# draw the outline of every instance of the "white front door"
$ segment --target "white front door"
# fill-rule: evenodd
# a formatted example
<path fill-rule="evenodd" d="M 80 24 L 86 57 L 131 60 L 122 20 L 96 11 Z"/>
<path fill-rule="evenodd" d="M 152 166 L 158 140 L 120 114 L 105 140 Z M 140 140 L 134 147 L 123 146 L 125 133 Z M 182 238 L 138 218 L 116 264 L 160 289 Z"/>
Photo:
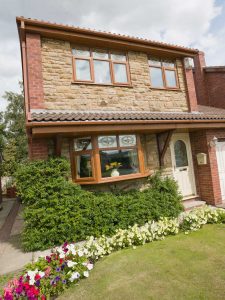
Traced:
<path fill-rule="evenodd" d="M 187 133 L 180 134 L 173 134 L 170 145 L 171 149 L 172 162 L 173 168 L 173 174 L 175 179 L 178 183 L 179 189 L 182 194 L 184 198 L 189 196 L 196 195 L 196 191 L 194 175 L 192 156 L 190 143 L 189 134 Z"/>
<path fill-rule="evenodd" d="M 225 200 L 225 142 L 217 142 L 216 149 L 217 160 L 218 170 L 220 182 L 221 192 L 222 196 L 222 200 Z"/>

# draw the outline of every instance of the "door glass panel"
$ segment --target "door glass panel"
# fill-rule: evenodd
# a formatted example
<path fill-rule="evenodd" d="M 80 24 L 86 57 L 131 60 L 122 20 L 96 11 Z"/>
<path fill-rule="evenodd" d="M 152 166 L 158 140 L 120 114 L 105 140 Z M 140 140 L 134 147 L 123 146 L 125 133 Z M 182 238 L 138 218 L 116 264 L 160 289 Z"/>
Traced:
<path fill-rule="evenodd" d="M 76 174 L 77 178 L 93 177 L 92 176 L 92 172 L 91 159 L 91 155 L 89 154 L 84 154 L 76 156 Z"/>
<path fill-rule="evenodd" d="M 176 167 L 181 167 L 188 166 L 188 164 L 187 151 L 185 143 L 181 140 L 177 140 L 174 145 L 174 149 L 175 157 Z"/>
<path fill-rule="evenodd" d="M 139 171 L 139 164 L 137 150 L 135 149 L 124 149 L 122 150 L 101 150 L 100 153 L 101 165 L 101 169 L 102 177 L 110 177 L 126 175 L 138 173 Z"/>

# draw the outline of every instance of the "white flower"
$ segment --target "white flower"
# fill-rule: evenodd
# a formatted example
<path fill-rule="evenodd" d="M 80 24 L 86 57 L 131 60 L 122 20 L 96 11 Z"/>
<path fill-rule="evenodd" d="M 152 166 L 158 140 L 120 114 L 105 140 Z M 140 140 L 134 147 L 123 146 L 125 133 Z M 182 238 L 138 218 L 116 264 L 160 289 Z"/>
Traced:
<path fill-rule="evenodd" d="M 93 269 L 93 264 L 89 263 L 87 264 L 87 268 L 89 271 Z"/>
<path fill-rule="evenodd" d="M 67 261 L 67 265 L 70 269 L 71 268 L 76 265 L 77 265 L 77 263 L 69 260 Z"/>
<path fill-rule="evenodd" d="M 73 272 L 69 280 L 72 282 L 80 277 L 80 274 L 78 272 L 74 272 L 74 274 Z"/>
<path fill-rule="evenodd" d="M 89 277 L 89 272 L 88 271 L 84 271 L 83 273 L 84 277 Z"/>
<path fill-rule="evenodd" d="M 37 269 L 33 271 L 29 270 L 27 273 L 27 274 L 29 277 L 29 283 L 30 285 L 34 285 L 35 281 L 35 278 L 34 280 L 36 273 L 37 275 L 38 271 Z"/>
<path fill-rule="evenodd" d="M 38 274 L 39 274 L 41 278 L 45 276 L 45 272 L 39 271 Z"/>
<path fill-rule="evenodd" d="M 83 252 L 84 251 L 79 250 L 78 253 L 79 258 L 80 257 L 84 255 Z"/>

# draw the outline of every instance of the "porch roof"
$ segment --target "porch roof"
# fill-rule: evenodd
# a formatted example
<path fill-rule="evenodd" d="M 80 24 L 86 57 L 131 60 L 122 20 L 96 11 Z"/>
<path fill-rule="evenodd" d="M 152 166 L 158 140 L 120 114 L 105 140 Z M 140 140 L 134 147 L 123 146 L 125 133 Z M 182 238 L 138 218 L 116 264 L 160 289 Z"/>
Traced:
<path fill-rule="evenodd" d="M 215 121 L 225 121 L 225 109 L 221 109 L 208 106 L 198 105 L 198 111 L 194 112 L 159 112 L 125 111 L 99 111 L 95 110 L 89 111 L 62 110 L 35 110 L 31 112 L 31 122 L 39 123 L 44 125 L 44 123 L 49 125 L 54 122 L 58 123 L 63 125 L 64 122 L 88 122 L 86 123 L 93 122 L 99 123 L 103 121 L 135 121 L 156 121 L 196 121 L 208 121 L 206 122 Z"/>

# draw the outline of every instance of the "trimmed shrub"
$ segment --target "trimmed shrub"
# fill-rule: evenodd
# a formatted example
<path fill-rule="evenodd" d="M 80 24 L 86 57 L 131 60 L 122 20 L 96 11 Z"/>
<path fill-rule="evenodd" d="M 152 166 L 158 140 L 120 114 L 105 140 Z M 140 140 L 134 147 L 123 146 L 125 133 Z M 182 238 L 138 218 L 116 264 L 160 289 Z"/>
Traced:
<path fill-rule="evenodd" d="M 61 244 L 66 240 L 70 242 L 75 241 L 83 240 L 92 235 L 98 237 L 104 234 L 109 236 L 115 233 L 116 229 L 125 229 L 136 224 L 142 225 L 151 220 L 158 220 L 162 217 L 168 217 L 172 218 L 177 217 L 182 210 L 181 199 L 182 198 L 178 191 L 175 181 L 170 178 L 162 178 L 158 173 L 149 179 L 150 187 L 143 191 L 136 191 L 113 193 L 94 193 L 83 190 L 80 186 L 68 181 L 68 176 L 69 166 L 67 160 L 58 158 L 45 161 L 39 161 L 31 162 L 21 167 L 16 176 L 17 186 L 18 192 L 25 206 L 24 212 L 25 226 L 22 236 L 24 249 L 28 251 L 33 250 L 45 249 L 52 246 Z"/>

